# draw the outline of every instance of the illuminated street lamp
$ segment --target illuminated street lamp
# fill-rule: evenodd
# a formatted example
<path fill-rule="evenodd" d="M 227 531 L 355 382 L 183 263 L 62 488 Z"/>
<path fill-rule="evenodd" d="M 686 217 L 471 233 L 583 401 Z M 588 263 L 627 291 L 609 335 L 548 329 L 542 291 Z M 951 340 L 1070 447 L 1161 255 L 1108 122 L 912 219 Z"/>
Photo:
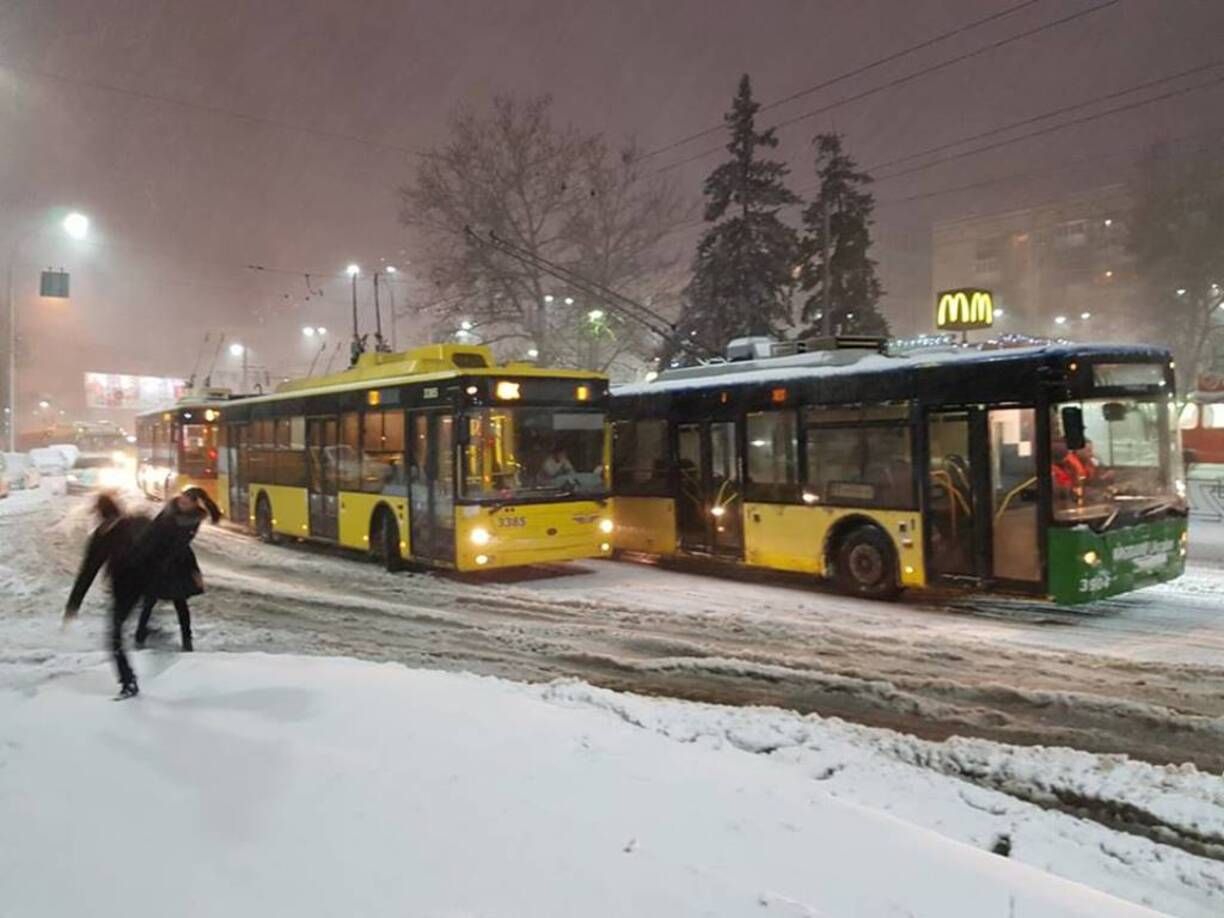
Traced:
<path fill-rule="evenodd" d="M 302 334 L 306 337 L 313 337 L 316 333 L 316 329 L 311 326 L 304 326 L 302 329 Z"/>
<path fill-rule="evenodd" d="M 1079 317 L 1083 320 L 1089 320 L 1092 316 L 1091 312 L 1083 312 Z"/>
<path fill-rule="evenodd" d="M 235 357 L 240 357 L 244 355 L 246 351 L 245 346 L 238 342 L 234 342 L 229 347 L 229 353 Z"/>
<path fill-rule="evenodd" d="M 75 211 L 68 214 L 61 223 L 64 230 L 70 238 L 80 241 L 85 239 L 88 235 L 90 223 L 89 218 L 85 215 Z"/>
<path fill-rule="evenodd" d="M 1054 322 L 1058 325 L 1062 325 L 1066 324 L 1067 320 L 1066 316 L 1059 315 L 1055 317 Z"/>
<path fill-rule="evenodd" d="M 600 322 L 605 316 L 605 312 L 601 309 L 592 309 L 587 314 L 587 319 L 593 323 Z"/>

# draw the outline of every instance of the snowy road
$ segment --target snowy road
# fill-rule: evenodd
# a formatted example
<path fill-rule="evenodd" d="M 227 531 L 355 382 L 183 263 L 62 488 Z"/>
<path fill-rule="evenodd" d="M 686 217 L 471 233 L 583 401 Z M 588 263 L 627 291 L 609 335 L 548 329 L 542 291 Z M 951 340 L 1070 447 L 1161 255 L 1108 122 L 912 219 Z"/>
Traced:
<path fill-rule="evenodd" d="M 231 530 L 209 529 L 196 542 L 210 592 L 198 602 L 197 647 L 342 655 L 537 681 L 570 675 L 610 688 L 722 703 L 767 704 L 901 730 L 934 740 L 957 734 L 1023 744 L 1063 745 L 1099 752 L 1122 752 L 1157 763 L 1190 761 L 1219 773 L 1224 766 L 1224 572 L 1213 562 L 1195 564 L 1181 581 L 1072 613 L 1009 600 L 956 598 L 884 604 L 846 598 L 798 580 L 784 583 L 749 574 L 714 576 L 629 563 L 599 562 L 556 566 L 473 582 L 435 575 L 388 574 L 352 558 L 305 546 L 267 546 Z M 0 583 L 30 620 L 28 645 L 8 653 L 36 653 L 64 597 L 86 525 L 82 502 L 58 499 L 0 515 L 0 544 L 8 549 Z M 64 638 L 83 652 L 96 648 L 99 614 L 82 631 Z M 164 612 L 162 640 L 173 646 L 172 615 Z M 89 609 L 102 609 L 100 592 Z"/>

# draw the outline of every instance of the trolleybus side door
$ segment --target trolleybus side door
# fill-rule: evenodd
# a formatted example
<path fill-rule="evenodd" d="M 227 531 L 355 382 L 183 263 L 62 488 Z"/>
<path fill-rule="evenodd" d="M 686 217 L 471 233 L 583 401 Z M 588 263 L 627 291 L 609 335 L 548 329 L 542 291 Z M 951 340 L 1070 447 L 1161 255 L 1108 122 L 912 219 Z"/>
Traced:
<path fill-rule="evenodd" d="M 677 466 L 679 493 L 677 517 L 681 547 L 686 551 L 741 556 L 743 547 L 742 518 L 742 480 L 739 443 L 739 424 L 731 419 L 677 425 Z"/>
<path fill-rule="evenodd" d="M 245 525 L 249 519 L 248 484 L 249 426 L 245 424 L 228 424 L 226 434 L 226 447 L 228 463 L 228 478 L 230 518 L 233 522 Z"/>
<path fill-rule="evenodd" d="M 338 538 L 339 423 L 336 417 L 307 418 L 307 452 L 309 465 L 308 488 L 309 525 L 311 536 L 333 540 Z"/>

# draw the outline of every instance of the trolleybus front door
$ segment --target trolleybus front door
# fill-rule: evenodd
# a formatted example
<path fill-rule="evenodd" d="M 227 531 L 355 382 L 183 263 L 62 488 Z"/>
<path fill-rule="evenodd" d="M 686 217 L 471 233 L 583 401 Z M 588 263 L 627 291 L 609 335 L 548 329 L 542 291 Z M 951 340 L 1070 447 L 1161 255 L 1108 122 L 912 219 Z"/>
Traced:
<path fill-rule="evenodd" d="M 454 506 L 455 482 L 455 444 L 453 415 L 436 412 L 416 412 L 411 415 L 408 448 L 409 472 L 410 552 L 414 557 L 432 561 L 453 562 L 455 557 Z"/>
<path fill-rule="evenodd" d="M 339 424 L 335 417 L 307 418 L 307 449 L 309 465 L 308 488 L 308 502 L 310 531 L 312 536 L 332 540 L 338 539 L 338 518 Z"/>
<path fill-rule="evenodd" d="M 681 546 L 685 551 L 741 556 L 743 545 L 742 520 L 742 479 L 740 471 L 738 425 L 733 421 L 713 421 L 704 423 L 682 424 L 677 427 L 677 450 L 680 498 L 676 509 Z"/>
<path fill-rule="evenodd" d="M 927 417 L 929 464 L 927 487 L 927 558 L 931 575 L 1003 582 L 1020 589 L 1036 588 L 1043 578 L 1036 454 L 1035 413 L 1032 407 L 976 408 L 933 411 Z"/>

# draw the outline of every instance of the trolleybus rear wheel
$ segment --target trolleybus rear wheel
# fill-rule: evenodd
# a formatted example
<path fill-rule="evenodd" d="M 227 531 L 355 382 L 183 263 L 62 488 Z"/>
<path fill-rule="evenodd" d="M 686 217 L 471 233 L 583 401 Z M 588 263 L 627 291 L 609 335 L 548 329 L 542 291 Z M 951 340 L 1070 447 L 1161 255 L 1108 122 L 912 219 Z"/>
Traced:
<path fill-rule="evenodd" d="M 897 573 L 897 558 L 891 540 L 879 527 L 872 525 L 862 525 L 850 531 L 842 540 L 836 551 L 835 579 L 840 589 L 851 594 L 880 599 L 893 599 L 900 591 Z"/>
<path fill-rule="evenodd" d="M 266 495 L 261 494 L 257 500 L 255 516 L 256 535 L 263 541 L 270 544 L 276 541 L 270 504 Z"/>
<path fill-rule="evenodd" d="M 376 561 L 384 566 L 386 570 L 393 572 L 403 569 L 403 562 L 398 524 L 393 513 L 386 509 L 379 511 L 372 528 L 370 543 L 371 553 Z"/>

